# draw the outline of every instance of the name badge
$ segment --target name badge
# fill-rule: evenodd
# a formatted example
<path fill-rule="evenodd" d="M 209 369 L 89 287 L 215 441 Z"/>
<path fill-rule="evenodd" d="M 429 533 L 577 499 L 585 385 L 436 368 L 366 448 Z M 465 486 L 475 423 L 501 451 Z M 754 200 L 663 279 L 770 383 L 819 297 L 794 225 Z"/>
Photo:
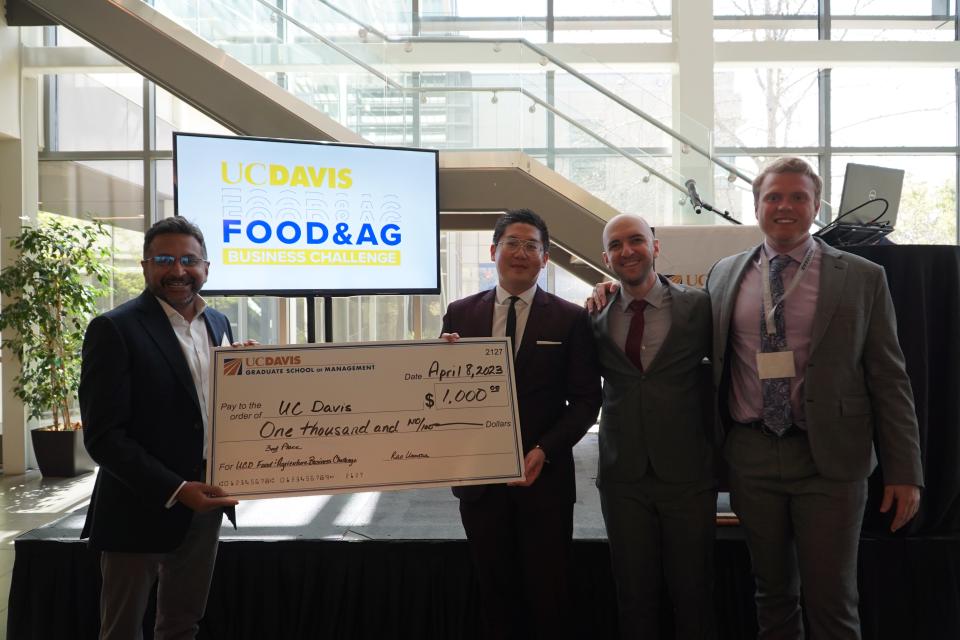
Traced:
<path fill-rule="evenodd" d="M 783 351 L 781 352 L 757 352 L 756 356 L 757 360 L 757 367 L 760 379 L 789 378 L 795 377 L 796 373 L 795 368 L 793 351 Z"/>

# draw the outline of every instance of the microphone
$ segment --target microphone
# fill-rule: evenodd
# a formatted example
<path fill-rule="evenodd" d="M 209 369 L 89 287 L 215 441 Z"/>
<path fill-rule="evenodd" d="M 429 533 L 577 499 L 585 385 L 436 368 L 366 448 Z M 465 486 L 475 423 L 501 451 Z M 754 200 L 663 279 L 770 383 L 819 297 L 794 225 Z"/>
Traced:
<path fill-rule="evenodd" d="M 691 178 L 685 181 L 685 185 L 689 199 L 695 211 L 695 213 L 700 214 L 703 207 L 702 201 L 697 191 L 696 186 L 695 179 Z"/>

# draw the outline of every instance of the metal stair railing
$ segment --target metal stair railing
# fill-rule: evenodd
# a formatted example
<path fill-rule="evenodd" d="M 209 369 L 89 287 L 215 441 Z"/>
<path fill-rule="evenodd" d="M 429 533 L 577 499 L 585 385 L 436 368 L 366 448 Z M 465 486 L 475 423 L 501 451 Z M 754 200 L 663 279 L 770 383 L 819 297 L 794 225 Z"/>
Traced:
<path fill-rule="evenodd" d="M 660 170 L 589 128 L 577 119 L 524 88 L 515 86 L 477 87 L 438 86 L 425 87 L 404 85 L 398 82 L 330 38 L 321 34 L 307 24 L 272 4 L 267 0 L 253 0 L 281 19 L 295 26 L 321 43 L 366 71 L 397 92 L 419 96 L 431 93 L 488 93 L 492 94 L 512 92 L 520 94 L 544 108 L 625 159 L 641 168 L 649 174 L 656 177 L 683 194 L 687 193 L 685 186 L 675 179 L 666 175 Z M 659 122 L 659 128 L 670 131 L 666 126 Z M 600 87 L 608 96 L 612 94 Z M 634 107 L 632 111 L 643 113 Z M 630 104 L 621 100 L 617 101 L 626 104 Z M 378 37 L 383 35 L 376 31 Z"/>
<path fill-rule="evenodd" d="M 540 46 L 524 38 L 480 38 L 453 36 L 444 37 L 428 36 L 389 36 L 375 27 L 356 18 L 327 0 L 315 0 L 360 27 L 357 35 L 365 42 L 368 35 L 373 35 L 384 42 L 401 44 L 410 43 L 487 43 L 494 45 L 510 43 L 517 44 L 530 50 L 540 56 L 542 65 L 548 62 L 574 77 L 602 95 L 661 131 L 691 150 L 698 153 L 726 171 L 730 175 L 740 179 L 750 184 L 753 178 L 729 163 L 713 156 L 712 152 L 662 122 L 611 91 L 558 58 Z M 262 3 L 266 0 L 256 0 Z M 686 189 L 679 189 L 685 193 Z"/>

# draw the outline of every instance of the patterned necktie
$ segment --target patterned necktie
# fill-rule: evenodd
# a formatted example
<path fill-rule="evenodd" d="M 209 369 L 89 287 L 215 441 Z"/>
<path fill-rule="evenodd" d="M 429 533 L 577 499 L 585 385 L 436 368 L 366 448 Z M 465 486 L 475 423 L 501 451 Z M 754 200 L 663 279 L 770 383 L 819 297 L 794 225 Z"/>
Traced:
<path fill-rule="evenodd" d="M 512 341 L 512 347 L 515 354 L 518 347 L 516 339 L 516 303 L 520 298 L 517 296 L 509 296 L 510 305 L 507 314 L 505 333 L 505 336 L 510 337 Z"/>
<path fill-rule="evenodd" d="M 643 371 L 642 357 L 643 345 L 644 319 L 644 310 L 648 304 L 645 300 L 635 300 L 630 303 L 628 308 L 632 311 L 632 316 L 624 349 L 625 353 L 638 370 Z"/>
<path fill-rule="evenodd" d="M 778 435 L 782 435 L 791 427 L 793 420 L 790 399 L 790 388 L 791 378 L 770 378 L 761 380 L 763 400 L 762 422 Z M 761 351 L 765 353 L 787 351 L 787 345 L 784 314 L 784 304 L 777 304 L 774 316 L 776 334 L 768 334 L 762 307 L 761 308 Z M 778 255 L 769 262 L 769 272 L 771 295 L 774 302 L 781 300 L 784 292 L 782 273 L 792 259 L 786 255 Z"/>

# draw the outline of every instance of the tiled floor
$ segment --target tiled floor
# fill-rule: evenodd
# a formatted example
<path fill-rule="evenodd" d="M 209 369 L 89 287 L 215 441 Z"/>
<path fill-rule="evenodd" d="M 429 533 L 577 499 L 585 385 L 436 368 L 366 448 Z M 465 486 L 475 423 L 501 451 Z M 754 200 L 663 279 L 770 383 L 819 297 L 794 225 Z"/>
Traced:
<path fill-rule="evenodd" d="M 0 477 L 0 638 L 5 637 L 6 631 L 8 599 L 14 561 L 14 549 L 13 540 L 22 533 L 46 524 L 87 503 L 93 487 L 95 473 L 88 473 L 77 478 L 55 479 L 43 478 L 38 471 L 31 471 L 26 474 Z"/>

